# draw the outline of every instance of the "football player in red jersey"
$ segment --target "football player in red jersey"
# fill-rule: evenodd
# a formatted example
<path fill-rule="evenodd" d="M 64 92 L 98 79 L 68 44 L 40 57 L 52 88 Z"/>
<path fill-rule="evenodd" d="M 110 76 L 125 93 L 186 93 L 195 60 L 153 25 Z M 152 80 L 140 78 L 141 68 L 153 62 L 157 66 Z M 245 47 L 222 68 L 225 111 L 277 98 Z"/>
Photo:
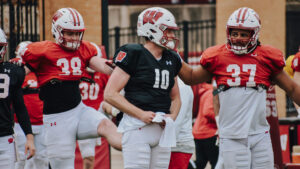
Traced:
<path fill-rule="evenodd" d="M 210 80 L 215 77 L 218 88 L 214 94 L 218 93 L 220 102 L 219 119 L 219 135 L 220 139 L 219 160 L 216 169 L 234 169 L 241 168 L 245 169 L 264 168 L 274 168 L 273 154 L 269 131 L 269 125 L 266 119 L 266 89 L 274 82 L 280 87 L 298 104 L 300 104 L 300 86 L 295 83 L 283 70 L 285 63 L 283 55 L 281 51 L 268 45 L 261 45 L 258 39 L 261 23 L 258 14 L 252 9 L 244 7 L 238 9 L 232 13 L 228 20 L 226 29 L 227 37 L 227 43 L 208 48 L 202 55 L 200 62 L 201 66 L 193 69 L 184 63 L 180 71 L 179 75 L 185 83 L 192 84 L 200 83 Z"/>
<path fill-rule="evenodd" d="M 147 41 L 143 44 L 127 44 L 119 48 L 115 54 L 114 61 L 117 67 L 114 70 L 105 89 L 104 94 L 105 101 L 111 104 L 124 113 L 121 121 L 117 129 L 123 133 L 122 142 L 122 150 L 125 169 L 166 169 L 169 165 L 171 151 L 171 147 L 176 145 L 176 136 L 174 122 L 180 109 L 181 104 L 179 91 L 176 77 L 181 67 L 181 61 L 180 56 L 176 53 L 176 49 L 178 40 L 175 36 L 175 32 L 178 28 L 173 14 L 164 8 L 154 7 L 143 10 L 138 17 L 138 21 L 137 30 L 138 36 L 144 37 Z M 125 96 L 121 96 L 120 92 L 124 87 Z M 166 121 L 166 125 L 164 129 L 164 121 Z"/>
<path fill-rule="evenodd" d="M 48 160 L 46 154 L 46 149 L 45 145 L 43 119 L 43 102 L 39 98 L 39 87 L 36 75 L 32 72 L 25 76 L 25 79 L 22 85 L 24 101 L 26 107 L 29 115 L 32 126 L 33 136 L 34 134 L 34 140 L 36 148 L 36 153 L 34 157 L 29 160 L 26 160 L 24 151 L 26 138 L 23 131 L 21 129 L 20 125 L 16 116 L 15 117 L 16 124 L 15 122 L 14 130 L 16 138 L 17 152 L 19 159 L 15 165 L 15 169 L 37 169 L 35 168 L 43 169 L 47 169 L 49 168 L 48 164 Z M 16 49 L 16 58 L 20 58 L 25 49 L 26 49 L 27 45 L 31 43 L 30 41 L 24 41 L 19 44 Z"/>
<path fill-rule="evenodd" d="M 110 169 L 110 163 L 109 146 L 105 138 L 94 138 L 92 139 L 78 140 L 78 143 L 83 161 L 83 169 L 90 169 L 102 167 L 100 168 L 104 169 Z M 108 75 L 98 72 L 96 72 L 88 67 L 87 68 L 87 78 L 91 81 L 82 81 L 79 86 L 81 93 L 83 103 L 95 109 L 96 110 L 100 111 L 100 105 L 103 100 L 103 95 L 105 87 L 109 77 Z M 98 53 L 98 57 L 106 58 L 104 51 L 100 49 L 100 47 L 94 43 L 92 43 L 96 48 Z M 103 111 L 98 113 L 104 113 Z M 82 168 L 80 165 L 79 168 Z"/>
<path fill-rule="evenodd" d="M 104 63 L 108 60 L 96 56 L 97 52 L 96 48 L 89 42 L 82 40 L 85 29 L 83 18 L 77 10 L 72 8 L 62 8 L 55 13 L 52 19 L 52 33 L 57 43 L 50 41 L 35 42 L 28 45 L 27 49 L 22 57 L 26 65 L 26 72 L 32 71 L 36 73 L 38 81 L 40 85 L 40 98 L 44 103 L 43 114 L 43 118 L 46 134 L 46 141 L 47 153 L 52 169 L 74 169 L 74 159 L 75 155 L 76 139 L 80 139 L 95 138 L 101 136 L 105 137 L 112 146 L 120 150 L 122 145 L 118 145 L 122 135 L 116 131 L 117 129 L 114 123 L 94 109 L 83 104 L 82 101 L 79 86 L 80 81 L 84 75 L 85 68 L 88 66 L 98 72 L 110 74 L 113 70 Z"/>
<path fill-rule="evenodd" d="M 7 44 L 7 40 L 5 35 L 2 29 L 0 29 L 0 93 L 0 168 L 7 169 L 14 169 L 15 165 L 16 156 L 14 139 L 13 134 L 14 117 L 11 108 L 13 107 L 15 113 L 19 120 L 20 125 L 24 132 L 26 136 L 26 142 L 23 148 L 25 150 L 24 155 L 28 159 L 32 157 L 35 153 L 34 139 L 33 137 L 32 130 L 27 110 L 25 106 L 22 91 L 22 84 L 24 80 L 25 74 L 25 69 L 8 62 L 4 62 L 4 57 L 6 53 Z"/>

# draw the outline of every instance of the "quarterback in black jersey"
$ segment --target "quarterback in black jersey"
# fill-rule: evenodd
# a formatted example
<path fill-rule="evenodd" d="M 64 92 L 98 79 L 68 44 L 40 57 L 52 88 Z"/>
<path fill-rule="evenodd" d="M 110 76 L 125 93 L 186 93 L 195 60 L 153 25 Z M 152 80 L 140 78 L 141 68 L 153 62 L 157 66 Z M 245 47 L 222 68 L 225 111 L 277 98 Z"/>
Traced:
<path fill-rule="evenodd" d="M 163 8 L 155 7 L 144 10 L 138 17 L 138 36 L 143 36 L 146 40 L 145 44 L 127 44 L 118 49 L 114 57 L 114 62 L 117 66 L 114 70 L 109 80 L 104 93 L 105 100 L 123 112 L 124 116 L 119 125 L 118 131 L 123 132 L 122 143 L 122 147 L 124 163 L 124 168 L 155 169 L 163 169 L 168 168 L 171 150 L 171 145 L 162 145 L 160 141 L 163 138 L 164 124 L 167 120 L 166 128 L 175 120 L 179 111 L 181 104 L 179 91 L 176 77 L 181 67 L 181 60 L 178 54 L 175 52 L 178 40 L 175 36 L 174 31 L 178 29 L 174 16 L 167 10 Z M 154 122 L 161 114 L 165 121 L 159 122 Z M 125 98 L 118 93 L 124 88 L 125 92 Z"/>
<path fill-rule="evenodd" d="M 20 67 L 8 62 L 3 61 L 6 51 L 7 44 L 6 37 L 2 29 L 0 29 L 0 92 L 0 168 L 14 169 L 15 159 L 15 153 L 13 133 L 14 117 L 11 108 L 11 104 L 15 111 L 20 124 L 26 136 L 27 140 L 25 147 L 25 152 L 26 156 L 29 149 L 28 159 L 32 157 L 35 153 L 35 149 L 31 126 L 27 110 L 24 103 L 22 89 L 21 87 L 24 80 L 25 74 L 24 68 Z"/>

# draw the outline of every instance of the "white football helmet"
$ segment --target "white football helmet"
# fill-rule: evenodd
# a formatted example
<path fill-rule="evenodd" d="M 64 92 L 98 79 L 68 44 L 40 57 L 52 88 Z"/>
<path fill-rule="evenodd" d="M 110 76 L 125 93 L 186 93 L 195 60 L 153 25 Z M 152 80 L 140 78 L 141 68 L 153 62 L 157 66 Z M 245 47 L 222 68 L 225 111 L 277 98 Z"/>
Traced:
<path fill-rule="evenodd" d="M 3 30 L 0 28 L 0 59 L 3 59 L 6 53 L 7 45 L 7 39 L 5 34 Z"/>
<path fill-rule="evenodd" d="M 95 56 L 102 58 L 102 53 L 100 47 L 96 44 L 92 42 L 91 43 L 97 50 L 97 55 Z M 95 72 L 96 71 L 88 67 L 86 67 L 87 72 L 92 73 L 93 73 Z"/>
<path fill-rule="evenodd" d="M 81 40 L 82 40 L 85 29 L 84 23 L 83 19 L 81 15 L 76 9 L 70 8 L 61 8 L 53 15 L 52 22 L 52 33 L 55 39 L 57 44 L 69 50 L 77 50 L 80 46 Z M 63 36 L 63 31 L 72 32 L 80 32 L 80 34 L 79 39 L 73 40 L 66 40 Z"/>
<path fill-rule="evenodd" d="M 19 44 L 16 49 L 15 54 L 17 58 L 22 58 L 22 56 L 23 56 L 25 51 L 26 51 L 28 45 L 32 43 L 31 41 L 24 41 L 20 43 Z"/>
<path fill-rule="evenodd" d="M 259 33 L 261 26 L 261 22 L 259 18 L 259 16 L 253 9 L 246 7 L 242 7 L 233 12 L 229 18 L 227 24 L 226 28 L 227 38 L 227 48 L 234 52 L 235 54 L 240 55 L 247 54 L 251 52 L 255 49 L 258 44 Z M 237 29 L 250 30 L 251 32 L 251 37 L 247 43 L 247 45 L 242 47 L 243 46 L 239 46 L 233 45 L 233 43 L 231 37 L 230 38 L 231 29 Z"/>
<path fill-rule="evenodd" d="M 138 17 L 137 28 L 137 35 L 139 36 L 146 37 L 150 40 L 158 45 L 169 49 L 176 50 L 179 41 L 178 38 L 174 37 L 169 37 L 167 36 L 165 31 L 166 29 L 179 30 L 174 17 L 172 13 L 169 11 L 163 8 L 157 7 L 154 7 L 146 9 L 144 11 L 140 13 Z"/>

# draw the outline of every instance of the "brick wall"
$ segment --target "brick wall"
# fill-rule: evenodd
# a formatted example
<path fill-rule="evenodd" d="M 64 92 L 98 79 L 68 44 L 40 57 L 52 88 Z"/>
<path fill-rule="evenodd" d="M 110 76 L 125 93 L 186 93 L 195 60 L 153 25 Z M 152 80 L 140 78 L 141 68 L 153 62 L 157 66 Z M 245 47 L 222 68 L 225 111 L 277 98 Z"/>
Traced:
<path fill-rule="evenodd" d="M 78 11 L 83 17 L 85 24 L 86 30 L 83 39 L 86 40 L 94 42 L 98 44 L 101 44 L 102 39 L 102 35 L 101 16 L 102 15 L 101 10 L 101 0 L 90 0 L 86 1 L 78 0 L 44 0 L 45 6 L 45 39 L 48 40 L 54 40 L 52 36 L 51 29 L 52 17 L 53 15 L 58 9 L 66 7 L 71 7 L 77 9 Z M 40 16 L 40 31 L 42 31 L 43 23 L 42 25 L 43 21 L 42 15 L 38 15 Z M 40 7 L 39 8 L 39 13 L 42 14 L 42 0 L 39 0 Z M 43 34 L 44 33 L 40 32 L 41 36 L 41 39 L 43 39 Z"/>

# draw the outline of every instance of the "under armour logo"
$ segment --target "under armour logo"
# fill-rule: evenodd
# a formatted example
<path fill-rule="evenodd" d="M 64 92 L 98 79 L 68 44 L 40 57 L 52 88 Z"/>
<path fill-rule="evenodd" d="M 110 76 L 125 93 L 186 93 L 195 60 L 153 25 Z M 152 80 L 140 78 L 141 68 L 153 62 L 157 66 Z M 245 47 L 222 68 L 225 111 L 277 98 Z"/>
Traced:
<path fill-rule="evenodd" d="M 172 61 L 166 61 L 166 65 L 172 65 Z"/>
<path fill-rule="evenodd" d="M 4 72 L 10 73 L 10 69 L 4 69 Z"/>

